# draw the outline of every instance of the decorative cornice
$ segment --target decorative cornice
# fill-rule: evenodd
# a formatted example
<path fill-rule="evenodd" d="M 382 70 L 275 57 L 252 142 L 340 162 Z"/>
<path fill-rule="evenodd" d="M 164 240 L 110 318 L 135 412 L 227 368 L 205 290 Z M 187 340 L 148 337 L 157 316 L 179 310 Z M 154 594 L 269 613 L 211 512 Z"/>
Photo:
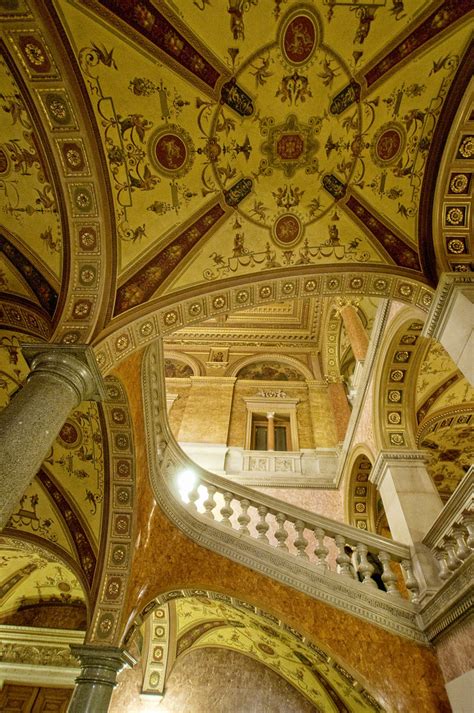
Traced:
<path fill-rule="evenodd" d="M 418 616 L 419 622 L 429 641 L 433 641 L 463 620 L 472 615 L 474 610 L 474 558 L 472 554 L 453 575 L 427 603 L 420 612 Z"/>
<path fill-rule="evenodd" d="M 455 294 L 458 292 L 468 295 L 470 300 L 474 303 L 474 276 L 470 273 L 444 273 L 441 277 L 423 328 L 422 336 L 430 338 L 437 339 L 444 326 L 446 321 L 449 316 L 453 306 Z"/>
<path fill-rule="evenodd" d="M 415 467 L 426 464 L 428 458 L 427 454 L 421 451 L 408 449 L 401 451 L 394 451 L 384 450 L 380 451 L 368 479 L 379 489 L 387 470 L 391 466 L 402 466 L 407 469 L 411 465 Z"/>
<path fill-rule="evenodd" d="M 82 644 L 84 637 L 84 631 L 5 625 L 0 625 L 0 687 L 2 681 L 13 679 L 17 682 L 44 684 L 72 685 L 79 671 L 79 667 L 70 650 L 70 644 Z"/>

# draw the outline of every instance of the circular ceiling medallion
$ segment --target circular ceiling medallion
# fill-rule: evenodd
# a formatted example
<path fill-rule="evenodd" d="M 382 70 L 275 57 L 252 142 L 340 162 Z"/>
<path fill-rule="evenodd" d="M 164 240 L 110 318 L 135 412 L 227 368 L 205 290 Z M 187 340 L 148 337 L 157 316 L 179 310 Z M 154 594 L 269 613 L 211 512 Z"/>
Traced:
<path fill-rule="evenodd" d="M 317 46 L 318 34 L 315 20 L 307 13 L 300 12 L 296 15 L 291 16 L 285 24 L 281 36 L 281 51 L 286 61 L 293 66 L 301 66 L 308 62 L 312 56 Z"/>
<path fill-rule="evenodd" d="M 273 235 L 276 242 L 283 247 L 292 247 L 300 240 L 302 233 L 302 225 L 299 219 L 295 215 L 287 213 L 279 217 L 275 222 L 273 228 Z"/>
<path fill-rule="evenodd" d="M 406 137 L 405 132 L 402 126 L 393 122 L 382 125 L 375 135 L 371 148 L 371 153 L 374 163 L 379 166 L 387 166 L 397 162 L 401 155 L 404 149 L 406 141 Z"/>
<path fill-rule="evenodd" d="M 166 125 L 158 128 L 151 138 L 151 144 L 150 148 L 151 160 L 157 171 L 163 175 L 178 178 L 184 176 L 191 168 L 194 158 L 194 147 L 190 136 L 185 130 L 176 125 Z"/>
<path fill-rule="evenodd" d="M 323 42 L 322 21 L 316 9 L 302 5 L 287 13 L 280 21 L 274 42 L 263 46 L 238 67 L 235 76 L 236 87 L 254 88 L 252 96 L 253 114 L 236 120 L 235 111 L 224 102 L 217 104 L 209 121 L 209 135 L 203 148 L 196 148 L 196 153 L 206 157 L 210 179 L 225 193 L 239 177 L 253 177 L 253 191 L 235 207 L 237 212 L 260 231 L 264 228 L 279 246 L 289 247 L 310 232 L 305 229 L 332 211 L 341 191 L 350 185 L 360 165 L 360 157 L 367 149 L 362 127 L 360 100 L 354 101 L 350 121 L 334 121 L 330 110 L 337 87 L 348 86 L 353 79 L 345 60 L 331 47 Z M 280 220 L 285 215 L 298 215 L 290 220 Z M 322 181 L 325 176 L 331 176 L 334 182 Z"/>
<path fill-rule="evenodd" d="M 79 445 L 82 440 L 82 436 L 81 432 L 79 428 L 76 424 L 69 420 L 67 420 L 62 427 L 59 433 L 58 437 L 62 445 L 67 448 L 75 448 Z"/>

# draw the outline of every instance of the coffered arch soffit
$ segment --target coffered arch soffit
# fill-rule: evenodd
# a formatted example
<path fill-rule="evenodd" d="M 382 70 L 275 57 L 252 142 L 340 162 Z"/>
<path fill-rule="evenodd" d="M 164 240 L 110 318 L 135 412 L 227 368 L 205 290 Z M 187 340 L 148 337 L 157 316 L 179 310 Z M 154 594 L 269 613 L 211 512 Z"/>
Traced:
<path fill-rule="evenodd" d="M 424 340 L 421 335 L 424 319 L 423 313 L 419 310 L 403 307 L 394 318 L 386 333 L 384 341 L 385 346 L 377 357 L 377 364 L 374 375 L 374 401 L 373 424 L 376 441 L 382 449 L 414 448 L 416 426 L 414 412 L 414 396 L 409 385 L 416 376 L 423 350 L 420 346 Z"/>

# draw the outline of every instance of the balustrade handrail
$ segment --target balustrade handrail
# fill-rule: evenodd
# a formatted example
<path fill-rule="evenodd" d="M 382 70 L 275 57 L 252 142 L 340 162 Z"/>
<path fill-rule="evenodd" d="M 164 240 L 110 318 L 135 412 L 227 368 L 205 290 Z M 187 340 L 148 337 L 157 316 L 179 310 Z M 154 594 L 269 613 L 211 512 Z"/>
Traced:
<path fill-rule="evenodd" d="M 164 379 L 162 367 L 162 345 L 156 342 L 148 354 L 143 377 L 143 393 L 147 417 L 148 447 L 152 486 L 158 503 L 176 526 L 196 543 L 307 594 L 416 641 L 426 641 L 417 618 L 419 585 L 414 573 L 410 548 L 406 545 L 306 510 L 207 471 L 193 462 L 180 448 L 171 432 L 166 416 Z M 183 491 L 183 479 L 178 483 L 180 469 L 194 471 L 194 483 L 187 484 Z M 390 566 L 399 561 L 405 585 L 400 580 L 398 569 Z"/>
<path fill-rule="evenodd" d="M 468 472 L 460 482 L 447 503 L 444 507 L 423 539 L 423 543 L 428 547 L 432 549 L 440 545 L 444 537 L 448 534 L 450 530 L 465 513 L 471 511 L 474 517 L 474 466 L 471 466 Z"/>
<path fill-rule="evenodd" d="M 168 427 L 166 419 L 162 419 L 161 423 L 168 439 L 168 453 L 172 456 L 175 463 L 194 472 L 202 485 L 211 485 L 215 487 L 222 493 L 229 492 L 238 500 L 248 500 L 253 507 L 266 507 L 271 514 L 276 515 L 280 513 L 284 514 L 289 522 L 302 521 L 308 529 L 322 528 L 328 537 L 342 535 L 348 544 L 361 543 L 367 546 L 369 550 L 375 552 L 384 551 L 390 554 L 394 560 L 409 560 L 411 555 L 409 546 L 377 534 L 370 533 L 350 525 L 319 515 L 314 514 L 304 509 L 255 490 L 246 486 L 233 482 L 229 479 L 212 473 L 197 465 L 182 451 Z M 174 487 L 175 496 L 179 497 Z"/>

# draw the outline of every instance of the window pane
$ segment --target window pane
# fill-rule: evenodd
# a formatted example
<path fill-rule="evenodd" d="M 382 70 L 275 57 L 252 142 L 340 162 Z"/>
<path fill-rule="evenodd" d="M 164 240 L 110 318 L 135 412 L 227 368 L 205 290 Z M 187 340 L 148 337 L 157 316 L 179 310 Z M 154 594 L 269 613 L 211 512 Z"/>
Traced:
<path fill-rule="evenodd" d="M 275 426 L 275 450 L 282 451 L 287 451 L 286 427 L 284 426 Z"/>
<path fill-rule="evenodd" d="M 267 450 L 267 426 L 258 426 L 258 424 L 255 428 L 255 450 Z"/>

